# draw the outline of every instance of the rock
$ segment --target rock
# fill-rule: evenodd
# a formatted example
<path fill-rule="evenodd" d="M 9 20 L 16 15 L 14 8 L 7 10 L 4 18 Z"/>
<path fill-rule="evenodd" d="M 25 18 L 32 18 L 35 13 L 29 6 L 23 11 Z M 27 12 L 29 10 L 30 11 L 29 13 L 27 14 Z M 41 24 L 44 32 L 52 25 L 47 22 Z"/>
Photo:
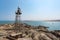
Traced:
<path fill-rule="evenodd" d="M 31 38 L 19 38 L 16 40 L 34 40 Z"/>
<path fill-rule="evenodd" d="M 56 36 L 51 33 L 46 33 L 46 34 L 50 39 L 54 40 L 58 40 L 58 38 Z"/>
<path fill-rule="evenodd" d="M 0 29 L 1 34 L 3 32 L 5 35 L 6 33 L 5 38 L 5 39 L 14 40 L 60 40 L 60 31 L 52 31 L 52 32 L 48 30 L 45 26 L 39 26 L 35 27 L 27 24 L 18 24 L 20 25 L 15 27 L 15 24 L 7 24 L 5 25 L 0 25 L 1 27 L 0 28 L 4 30 L 3 31 L 1 30 Z M 4 39 L 3 37 L 2 40 Z M 5 30 L 6 29 L 8 30 Z"/>

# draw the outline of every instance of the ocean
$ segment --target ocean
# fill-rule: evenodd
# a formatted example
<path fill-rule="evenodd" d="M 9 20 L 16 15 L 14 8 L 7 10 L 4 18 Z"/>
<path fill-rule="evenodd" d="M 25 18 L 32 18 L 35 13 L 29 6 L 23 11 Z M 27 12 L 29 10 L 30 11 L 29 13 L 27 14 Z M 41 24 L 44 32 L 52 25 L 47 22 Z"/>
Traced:
<path fill-rule="evenodd" d="M 55 22 L 49 21 L 22 21 L 22 23 L 26 23 L 33 26 L 40 26 L 38 25 L 49 27 L 48 29 L 51 30 L 60 30 L 60 22 L 56 21 L 58 22 L 53 21 Z M 0 21 L 0 24 L 13 24 L 15 22 L 13 21 Z"/>

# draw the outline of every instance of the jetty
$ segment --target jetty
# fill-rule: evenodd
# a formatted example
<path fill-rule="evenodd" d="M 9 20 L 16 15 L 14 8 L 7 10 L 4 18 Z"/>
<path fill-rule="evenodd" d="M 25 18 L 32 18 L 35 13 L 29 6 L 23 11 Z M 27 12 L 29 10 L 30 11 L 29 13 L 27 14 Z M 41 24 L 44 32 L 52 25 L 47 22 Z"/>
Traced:
<path fill-rule="evenodd" d="M 41 26 L 40 25 L 35 27 L 30 25 L 22 24 L 20 24 L 16 29 L 14 25 L 16 24 L 6 24 L 8 25 L 4 24 L 6 25 L 1 25 L 0 28 L 0 40 L 60 40 L 60 30 L 49 31 L 48 28 L 49 27 Z M 8 27 L 7 28 L 7 26 L 8 26 Z M 14 30 L 14 28 L 15 28 L 15 29 Z"/>

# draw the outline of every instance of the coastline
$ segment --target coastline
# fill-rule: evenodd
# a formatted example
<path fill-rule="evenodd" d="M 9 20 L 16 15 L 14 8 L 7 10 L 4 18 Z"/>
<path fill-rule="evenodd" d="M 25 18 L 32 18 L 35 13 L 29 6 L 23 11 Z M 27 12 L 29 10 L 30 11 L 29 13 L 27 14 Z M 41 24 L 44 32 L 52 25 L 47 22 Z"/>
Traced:
<path fill-rule="evenodd" d="M 51 22 L 47 21 L 49 22 L 43 21 L 22 21 L 22 23 L 25 23 L 29 25 L 36 26 L 42 25 L 50 28 L 47 29 L 52 30 L 60 30 L 60 22 Z M 1 26 L 2 25 L 7 24 L 14 24 L 16 22 L 14 21 L 0 21 Z"/>

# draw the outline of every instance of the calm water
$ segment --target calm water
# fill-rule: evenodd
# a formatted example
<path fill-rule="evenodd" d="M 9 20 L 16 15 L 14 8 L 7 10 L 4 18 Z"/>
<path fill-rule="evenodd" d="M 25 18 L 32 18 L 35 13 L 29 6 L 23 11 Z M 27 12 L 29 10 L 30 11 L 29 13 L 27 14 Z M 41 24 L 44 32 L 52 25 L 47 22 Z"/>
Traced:
<path fill-rule="evenodd" d="M 41 21 L 23 21 L 23 23 L 27 23 L 27 24 L 36 26 L 41 25 L 48 27 L 49 27 L 49 30 L 60 30 L 60 22 L 53 22 Z M 14 21 L 0 21 L 0 24 L 9 24 L 14 23 Z"/>

